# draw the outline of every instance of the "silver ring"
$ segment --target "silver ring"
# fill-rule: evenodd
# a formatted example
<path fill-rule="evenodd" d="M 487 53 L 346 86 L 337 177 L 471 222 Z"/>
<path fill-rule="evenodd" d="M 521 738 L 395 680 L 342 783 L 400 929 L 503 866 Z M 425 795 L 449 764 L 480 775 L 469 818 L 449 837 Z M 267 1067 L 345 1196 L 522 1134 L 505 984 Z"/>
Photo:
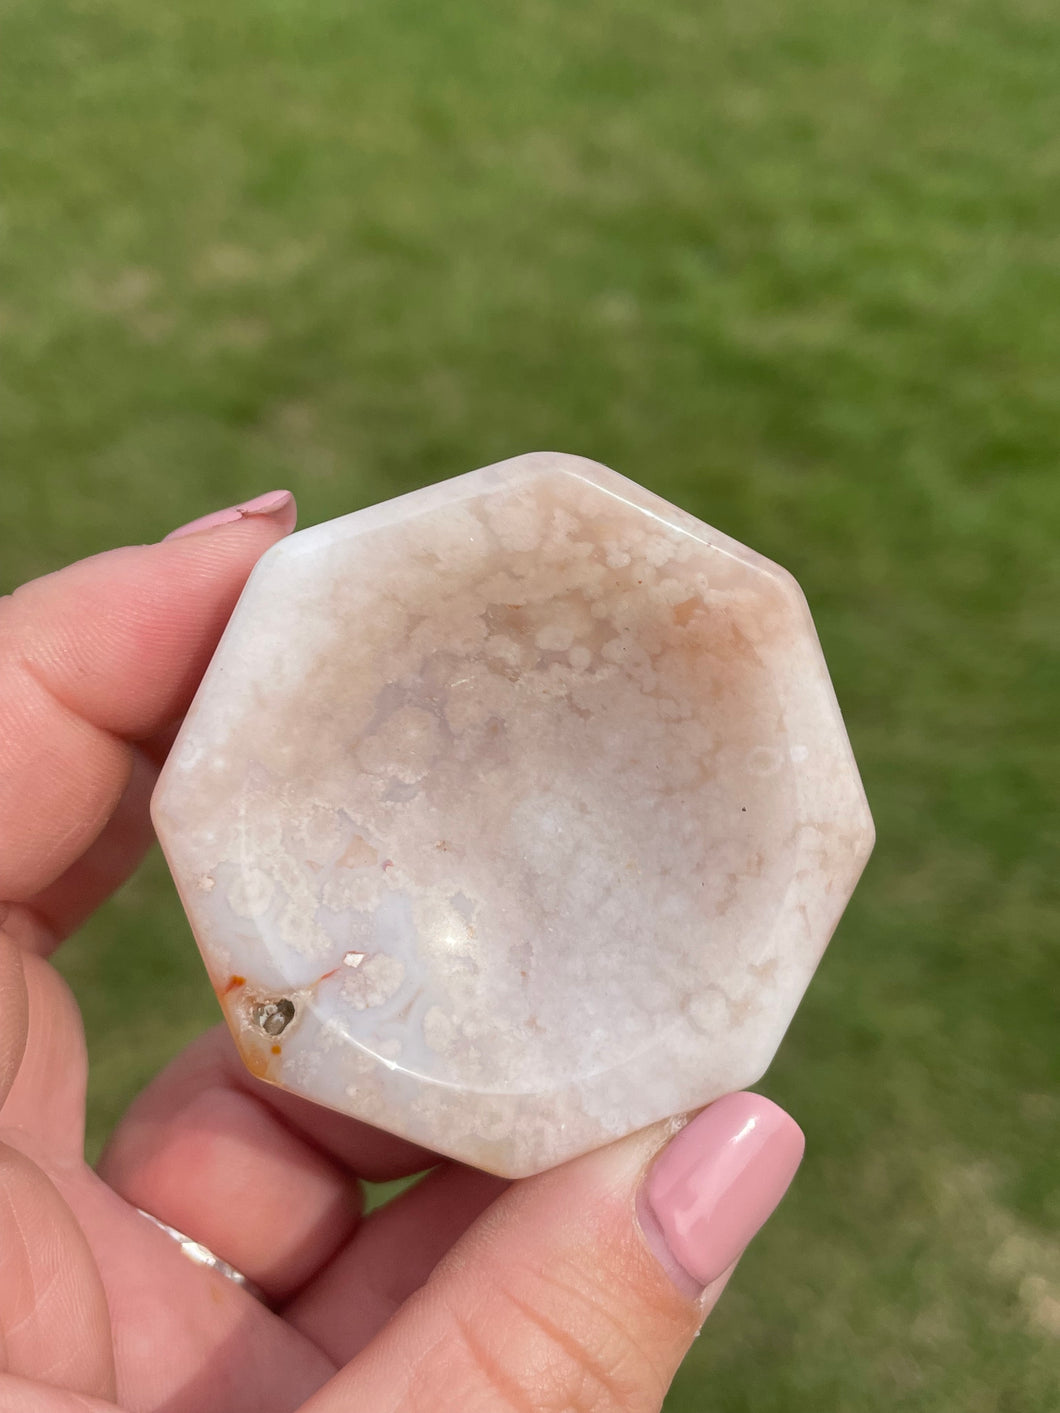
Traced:
<path fill-rule="evenodd" d="M 246 1291 L 250 1295 L 268 1306 L 270 1302 L 265 1292 L 244 1274 L 211 1251 L 204 1245 L 140 1208 L 135 1208 L 140 1214 L 177 1243 L 184 1255 L 196 1264 L 215 1271 Z"/>

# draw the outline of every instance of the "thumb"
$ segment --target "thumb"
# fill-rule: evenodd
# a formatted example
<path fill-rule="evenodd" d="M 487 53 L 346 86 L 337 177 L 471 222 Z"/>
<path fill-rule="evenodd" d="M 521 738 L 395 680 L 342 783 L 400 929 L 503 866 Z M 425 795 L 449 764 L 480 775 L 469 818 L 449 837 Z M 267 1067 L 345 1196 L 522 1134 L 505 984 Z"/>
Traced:
<path fill-rule="evenodd" d="M 336 1413 L 353 1407 L 397 1413 L 521 1413 L 549 1409 L 606 1413 L 657 1413 L 681 1360 L 746 1245 L 782 1197 L 801 1159 L 804 1141 L 797 1125 L 777 1106 L 755 1094 L 729 1095 L 694 1117 L 660 1149 L 673 1128 L 660 1125 L 532 1179 L 514 1184 L 456 1244 L 428 1280 L 363 1352 L 305 1405 L 303 1413 Z"/>

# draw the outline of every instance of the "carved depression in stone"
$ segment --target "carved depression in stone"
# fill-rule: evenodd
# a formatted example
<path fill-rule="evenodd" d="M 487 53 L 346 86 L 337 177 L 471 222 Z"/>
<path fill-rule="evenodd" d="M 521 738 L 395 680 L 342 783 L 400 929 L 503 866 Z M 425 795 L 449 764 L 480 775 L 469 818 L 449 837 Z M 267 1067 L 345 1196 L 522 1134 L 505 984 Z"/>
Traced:
<path fill-rule="evenodd" d="M 438 1151 L 505 1176 L 525 1175 L 757 1080 L 770 1061 L 872 848 L 872 823 L 813 625 L 800 590 L 786 571 L 606 468 L 575 457 L 534 453 L 299 532 L 269 551 L 253 572 L 163 772 L 152 807 L 158 832 L 236 1043 L 254 1074 Z"/>

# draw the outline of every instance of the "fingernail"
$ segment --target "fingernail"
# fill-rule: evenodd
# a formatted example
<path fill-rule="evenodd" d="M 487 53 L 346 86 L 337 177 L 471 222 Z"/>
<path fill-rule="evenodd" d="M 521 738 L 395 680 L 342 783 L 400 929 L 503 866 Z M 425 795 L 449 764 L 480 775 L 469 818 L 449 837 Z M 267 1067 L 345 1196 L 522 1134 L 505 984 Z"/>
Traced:
<path fill-rule="evenodd" d="M 644 1183 L 638 1203 L 638 1216 L 648 1244 L 678 1286 L 691 1295 L 717 1279 L 734 1263 L 779 1203 L 797 1170 L 804 1151 L 804 1136 L 796 1123 L 778 1106 L 758 1095 L 738 1092 L 718 1100 L 683 1127 L 656 1159 Z"/>
<path fill-rule="evenodd" d="M 285 489 L 268 493 L 236 506 L 210 513 L 176 529 L 165 536 L 166 540 L 182 537 L 248 518 L 261 516 L 279 520 L 290 518 L 291 523 L 289 528 L 293 528 L 294 518 L 288 514 L 294 503 L 293 494 Z"/>

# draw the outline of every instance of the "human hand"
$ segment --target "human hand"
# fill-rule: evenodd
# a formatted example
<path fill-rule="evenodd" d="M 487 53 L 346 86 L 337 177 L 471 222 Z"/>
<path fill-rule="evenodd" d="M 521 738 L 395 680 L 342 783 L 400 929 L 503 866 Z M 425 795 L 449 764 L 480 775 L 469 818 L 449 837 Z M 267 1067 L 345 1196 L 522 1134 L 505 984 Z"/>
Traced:
<path fill-rule="evenodd" d="M 531 1179 L 508 1184 L 262 1084 L 247 1073 L 222 1027 L 196 1041 L 132 1104 L 95 1173 L 83 1160 L 86 1064 L 80 1018 L 67 986 L 43 958 L 136 868 L 152 837 L 146 808 L 156 772 L 254 561 L 295 524 L 293 499 L 282 492 L 196 523 L 157 545 L 116 549 L 29 584 L 0 606 L 0 899 L 0 1063 L 0 1413 L 101 1413 L 118 1405 L 132 1413 L 350 1413 L 653 1413 L 746 1244 L 782 1196 L 802 1154 L 801 1132 L 776 1105 L 752 1095 L 729 1095 L 681 1127 L 664 1123 Z M 138 1207 L 195 1238 L 263 1289 L 268 1305 L 215 1270 L 196 1265 Z M 360 1179 L 384 1181 L 433 1166 L 431 1174 L 382 1210 L 362 1217 Z"/>

